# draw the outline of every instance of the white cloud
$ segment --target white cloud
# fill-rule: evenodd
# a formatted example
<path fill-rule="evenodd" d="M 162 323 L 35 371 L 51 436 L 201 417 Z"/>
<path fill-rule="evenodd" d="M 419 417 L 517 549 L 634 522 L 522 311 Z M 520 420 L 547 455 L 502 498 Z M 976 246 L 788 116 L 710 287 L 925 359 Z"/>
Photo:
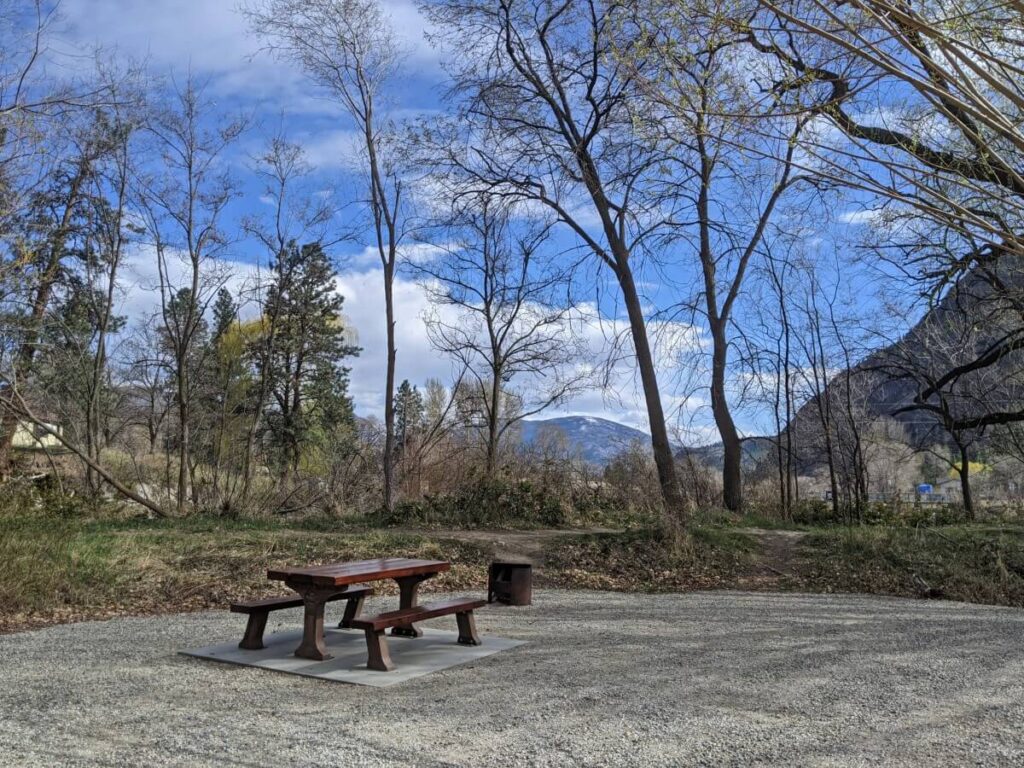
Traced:
<path fill-rule="evenodd" d="M 215 93 L 227 96 L 242 95 L 272 104 L 275 108 L 304 113 L 334 112 L 334 107 L 317 97 L 316 91 L 294 67 L 260 52 L 261 43 L 251 32 L 236 0 L 80 0 L 61 4 L 63 27 L 57 48 L 63 53 L 77 53 L 95 46 L 146 62 L 154 73 L 182 77 L 189 70 L 201 77 L 209 77 Z M 420 76 L 440 73 L 440 58 L 424 38 L 427 24 L 412 0 L 383 0 L 382 5 L 393 21 L 398 44 L 409 52 L 405 69 Z M 87 61 L 71 57 L 61 60 L 61 66 L 89 66 Z"/>
<path fill-rule="evenodd" d="M 854 210 L 841 213 L 838 217 L 839 221 L 846 224 L 856 225 L 861 224 L 871 224 L 877 222 L 879 218 L 880 212 L 873 209 L 862 209 L 860 210 Z"/>
<path fill-rule="evenodd" d="M 160 310 L 160 279 L 156 254 L 151 246 L 140 246 L 132 249 L 123 261 L 119 274 L 120 298 L 116 311 L 132 322 L 144 320 Z M 255 265 L 236 261 L 220 260 L 215 268 L 219 280 L 236 296 L 241 294 L 246 283 L 256 272 Z M 185 286 L 188 267 L 184 258 L 169 258 L 167 263 L 169 283 L 173 286 Z"/>
<path fill-rule="evenodd" d="M 232 0 L 211 0 L 204 2 L 189 0 L 91 0 L 87 2 L 66 3 L 61 7 L 65 25 L 62 39 L 67 45 L 79 48 L 89 48 L 95 45 L 144 62 L 157 74 L 173 73 L 180 79 L 189 69 L 198 76 L 212 78 L 214 87 L 221 93 L 287 93 L 299 83 L 295 72 L 265 57 L 249 58 L 258 53 L 259 43 L 248 31 L 245 21 Z"/>
<path fill-rule="evenodd" d="M 632 357 L 632 347 L 626 320 L 601 317 L 594 305 L 583 305 L 573 319 L 573 330 L 581 336 L 588 360 L 608 363 L 602 377 L 603 386 L 585 390 L 541 416 L 578 415 L 604 417 L 645 430 L 649 429 L 643 395 Z M 350 390 L 359 415 L 381 415 L 384 403 L 386 344 L 382 274 L 377 267 L 343 272 L 336 281 L 339 292 L 345 297 L 344 310 L 362 353 L 346 362 L 351 367 Z M 445 313 L 449 322 L 457 319 L 453 308 L 432 306 L 424 286 L 399 275 L 393 288 L 396 310 L 397 382 L 407 379 L 420 386 L 430 377 L 450 382 L 453 372 L 452 361 L 431 346 L 424 318 L 428 311 Z M 138 248 L 126 259 L 121 273 L 122 297 L 117 311 L 133 321 L 140 321 L 160 310 L 159 279 L 155 256 L 150 248 Z M 670 384 L 673 371 L 685 352 L 705 343 L 699 330 L 681 323 L 652 323 L 651 332 L 658 335 L 657 356 L 659 377 L 663 384 Z M 666 391 L 663 395 L 665 410 L 670 423 L 688 424 L 693 413 L 706 405 L 702 400 L 674 395 Z M 225 286 L 237 297 L 254 277 L 257 266 L 243 262 L 225 261 L 220 265 L 226 274 Z M 184 262 L 171 261 L 172 283 L 179 284 L 188 269 Z M 703 440 L 699 427 L 687 426 L 682 433 Z"/>
<path fill-rule="evenodd" d="M 408 52 L 407 68 L 422 72 L 425 68 L 435 72 L 440 72 L 441 66 L 442 52 L 435 50 L 427 40 L 426 36 L 430 30 L 428 22 L 419 11 L 413 0 L 386 0 L 383 5 L 391 19 L 393 29 L 403 49 Z"/>
<path fill-rule="evenodd" d="M 352 370 L 350 388 L 358 412 L 364 415 L 381 414 L 384 406 L 386 335 L 382 274 L 378 269 L 342 274 L 337 281 L 339 290 L 345 298 L 344 312 L 355 330 L 362 352 L 359 357 L 349 361 Z M 452 362 L 431 347 L 422 317 L 430 302 L 423 288 L 416 283 L 399 277 L 394 284 L 394 298 L 396 309 L 396 365 L 397 383 L 406 378 L 420 386 L 428 378 L 451 380 Z"/>
<path fill-rule="evenodd" d="M 313 134 L 297 137 L 303 148 L 306 162 L 319 169 L 336 169 L 351 172 L 357 172 L 363 168 L 365 152 L 362 136 L 356 131 L 351 129 L 335 129 L 331 130 L 320 130 Z"/>

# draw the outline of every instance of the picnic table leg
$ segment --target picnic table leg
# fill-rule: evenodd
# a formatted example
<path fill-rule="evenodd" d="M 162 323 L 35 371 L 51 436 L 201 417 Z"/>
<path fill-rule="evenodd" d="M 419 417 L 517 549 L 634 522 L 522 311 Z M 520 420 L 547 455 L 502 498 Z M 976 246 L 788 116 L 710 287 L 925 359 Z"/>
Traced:
<path fill-rule="evenodd" d="M 268 612 L 256 612 L 249 614 L 246 628 L 244 636 L 242 640 L 239 644 L 239 648 L 247 650 L 258 650 L 264 648 L 263 637 L 268 619 Z"/>
<path fill-rule="evenodd" d="M 360 614 L 364 603 L 365 597 L 361 595 L 357 598 L 350 598 L 347 602 L 343 617 L 338 626 L 340 629 L 346 629 L 351 627 L 351 622 L 357 618 Z"/>
<path fill-rule="evenodd" d="M 417 605 L 419 584 L 435 574 L 420 574 L 396 579 L 400 592 L 400 609 L 410 608 Z M 392 636 L 417 638 L 422 636 L 423 631 L 412 624 L 394 626 L 391 631 Z"/>
<path fill-rule="evenodd" d="M 456 613 L 457 624 L 459 633 L 458 644 L 476 646 L 482 644 L 476 629 L 474 614 L 471 611 Z"/>
<path fill-rule="evenodd" d="M 309 589 L 303 590 L 298 590 L 304 601 L 304 616 L 303 637 L 301 642 L 294 654 L 299 657 L 322 661 L 333 658 L 327 651 L 323 636 L 325 604 L 328 598 L 338 593 L 338 589 L 330 590 Z"/>
<path fill-rule="evenodd" d="M 366 629 L 365 634 L 368 651 L 368 658 L 367 665 L 368 669 L 386 672 L 394 669 L 383 630 Z"/>

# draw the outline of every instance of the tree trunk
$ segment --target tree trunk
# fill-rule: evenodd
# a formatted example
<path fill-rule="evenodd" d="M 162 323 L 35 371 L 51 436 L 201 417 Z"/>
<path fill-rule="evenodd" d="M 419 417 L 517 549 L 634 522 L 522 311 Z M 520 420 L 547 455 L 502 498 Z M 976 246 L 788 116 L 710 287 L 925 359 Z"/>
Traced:
<path fill-rule="evenodd" d="M 739 512 L 742 508 L 742 480 L 741 469 L 742 451 L 741 442 L 728 405 L 725 389 L 728 343 L 725 334 L 724 323 L 712 324 L 712 341 L 713 345 L 712 362 L 711 401 L 713 415 L 723 446 L 723 504 L 729 511 Z"/>
<path fill-rule="evenodd" d="M 396 356 L 395 337 L 395 326 L 393 296 L 394 261 L 384 264 L 384 285 L 387 332 L 387 355 L 384 410 L 385 430 L 385 440 L 383 462 L 384 485 L 383 494 L 384 505 L 387 512 L 393 512 L 396 503 L 394 470 L 395 458 L 395 418 L 394 399 Z"/>
<path fill-rule="evenodd" d="M 962 499 L 966 516 L 968 520 L 975 521 L 975 510 L 970 483 L 970 468 L 969 447 L 965 444 L 960 446 L 960 453 L 961 457 L 959 474 L 961 483 Z"/>
<path fill-rule="evenodd" d="M 785 463 L 783 443 L 783 423 L 781 414 L 782 402 L 782 387 L 783 379 L 781 369 L 781 351 L 777 343 L 776 348 L 776 364 L 773 408 L 777 470 L 780 518 L 786 520 L 789 516 L 789 503 L 787 467 Z"/>
<path fill-rule="evenodd" d="M 644 392 L 651 434 L 652 447 L 664 503 L 670 520 L 677 525 L 685 523 L 688 510 L 678 481 L 674 457 L 667 433 L 663 408 L 641 303 L 636 288 L 631 271 L 626 263 L 617 270 L 617 275 L 627 309 L 635 352 Z"/>
<path fill-rule="evenodd" d="M 792 436 L 793 402 L 791 378 L 791 361 L 790 330 L 788 318 L 785 306 L 785 297 L 780 285 L 780 298 L 781 316 L 783 324 L 784 344 L 783 372 L 785 407 L 785 422 L 786 486 L 786 496 L 785 513 L 786 519 L 791 519 L 795 500 L 799 501 L 799 489 L 794 481 L 793 462 L 793 443 Z"/>
<path fill-rule="evenodd" d="M 181 355 L 178 362 L 179 367 L 177 385 L 179 428 L 178 467 L 176 511 L 179 516 L 184 516 L 187 511 L 188 486 L 190 455 L 189 446 L 190 441 L 188 396 L 188 383 L 184 373 L 185 361 Z"/>
<path fill-rule="evenodd" d="M 488 434 L 486 464 L 486 474 L 488 479 L 492 478 L 496 470 L 501 400 L 501 371 L 494 371 L 492 378 L 491 402 L 488 411 Z"/>
<path fill-rule="evenodd" d="M 12 451 L 13 441 L 13 435 L 18 423 L 18 415 L 9 407 L 0 407 L 0 480 L 8 479 L 12 473 L 13 461 Z"/>

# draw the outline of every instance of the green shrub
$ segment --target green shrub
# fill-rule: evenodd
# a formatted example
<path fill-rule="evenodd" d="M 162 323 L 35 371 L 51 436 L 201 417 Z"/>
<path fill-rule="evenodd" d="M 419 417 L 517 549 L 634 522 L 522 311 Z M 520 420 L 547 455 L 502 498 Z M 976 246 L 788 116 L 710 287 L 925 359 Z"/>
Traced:
<path fill-rule="evenodd" d="M 496 479 L 476 481 L 450 494 L 429 496 L 422 500 L 398 503 L 393 513 L 382 513 L 380 522 L 386 525 L 407 525 L 444 526 L 470 528 L 539 527 L 564 527 L 571 522 L 570 506 L 557 495 L 527 480 Z"/>
<path fill-rule="evenodd" d="M 80 493 L 75 493 L 73 488 L 61 488 L 48 475 L 38 480 L 16 479 L 0 485 L 0 519 L 47 518 L 74 519 L 108 516 L 113 516 L 121 509 L 121 505 L 115 504 L 105 498 L 93 498 Z"/>
<path fill-rule="evenodd" d="M 802 525 L 825 525 L 837 523 L 842 521 L 836 520 L 831 504 L 821 499 L 802 499 L 793 506 L 792 516 L 793 522 Z"/>

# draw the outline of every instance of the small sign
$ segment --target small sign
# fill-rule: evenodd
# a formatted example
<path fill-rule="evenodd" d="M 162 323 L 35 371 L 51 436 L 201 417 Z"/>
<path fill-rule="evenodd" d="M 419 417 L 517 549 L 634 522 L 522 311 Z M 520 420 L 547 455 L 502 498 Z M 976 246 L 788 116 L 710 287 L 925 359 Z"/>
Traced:
<path fill-rule="evenodd" d="M 931 484 L 923 483 L 917 486 L 917 492 L 922 495 L 929 495 L 933 493 L 933 487 Z"/>

